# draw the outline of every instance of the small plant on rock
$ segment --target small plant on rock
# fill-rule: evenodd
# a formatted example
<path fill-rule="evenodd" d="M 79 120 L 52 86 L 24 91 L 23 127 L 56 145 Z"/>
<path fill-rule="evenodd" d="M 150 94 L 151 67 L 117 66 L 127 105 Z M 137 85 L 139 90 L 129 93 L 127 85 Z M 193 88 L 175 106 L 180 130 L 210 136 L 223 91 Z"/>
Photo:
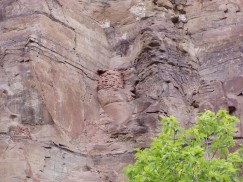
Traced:
<path fill-rule="evenodd" d="M 137 149 L 135 156 L 137 161 L 132 165 L 127 166 L 124 171 L 130 182 L 241 182 L 243 179 L 240 175 L 242 171 L 243 161 L 243 149 L 241 148 L 230 154 L 229 149 L 235 146 L 234 135 L 236 130 L 235 127 L 235 123 L 240 121 L 236 117 L 229 115 L 226 111 L 220 110 L 216 114 L 210 111 L 202 112 L 196 119 L 198 123 L 189 129 L 183 129 L 179 127 L 179 123 L 176 118 L 172 116 L 162 119 L 161 124 L 162 125 L 161 132 L 155 139 L 154 137 L 150 147 L 143 150 Z"/>

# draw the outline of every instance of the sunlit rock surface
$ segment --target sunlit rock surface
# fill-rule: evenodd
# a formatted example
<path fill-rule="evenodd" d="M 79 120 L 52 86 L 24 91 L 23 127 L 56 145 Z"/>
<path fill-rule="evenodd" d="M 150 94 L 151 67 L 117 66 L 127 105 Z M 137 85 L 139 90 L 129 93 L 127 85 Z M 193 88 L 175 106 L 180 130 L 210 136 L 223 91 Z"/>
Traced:
<path fill-rule="evenodd" d="M 196 121 L 192 120 L 198 112 L 208 109 L 215 111 L 225 109 L 243 120 L 243 0 L 235 0 L 121 0 L 0 0 L 0 152 L 0 177 L 2 181 L 11 182 L 116 182 L 126 180 L 122 172 L 123 167 L 133 162 L 134 148 L 148 147 L 152 137 L 159 133 L 159 115 L 174 115 L 180 120 L 183 127 L 189 127 Z M 243 122 L 237 125 L 238 131 L 236 135 L 237 142 L 241 143 L 243 139 Z"/>

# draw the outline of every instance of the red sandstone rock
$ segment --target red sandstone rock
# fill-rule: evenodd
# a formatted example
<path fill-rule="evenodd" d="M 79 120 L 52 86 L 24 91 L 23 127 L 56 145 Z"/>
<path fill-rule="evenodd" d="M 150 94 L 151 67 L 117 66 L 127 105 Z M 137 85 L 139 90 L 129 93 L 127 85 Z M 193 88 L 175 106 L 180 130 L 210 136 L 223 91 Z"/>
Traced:
<path fill-rule="evenodd" d="M 0 177 L 2 181 L 12 182 L 21 181 L 61 182 L 90 181 L 120 181 L 124 179 L 122 168 L 133 161 L 133 152 L 136 147 L 148 147 L 152 136 L 159 132 L 159 115 L 174 115 L 180 120 L 183 127 L 188 127 L 194 123 L 193 119 L 198 112 L 206 109 L 217 110 L 223 108 L 243 119 L 243 88 L 242 45 L 243 39 L 242 24 L 243 0 L 215 0 L 211 1 L 191 0 L 159 1 L 121 0 L 114 1 L 54 0 L 2 0 L 0 4 L 0 158 Z M 239 144 L 243 136 L 242 121 L 238 126 L 237 138 Z"/>

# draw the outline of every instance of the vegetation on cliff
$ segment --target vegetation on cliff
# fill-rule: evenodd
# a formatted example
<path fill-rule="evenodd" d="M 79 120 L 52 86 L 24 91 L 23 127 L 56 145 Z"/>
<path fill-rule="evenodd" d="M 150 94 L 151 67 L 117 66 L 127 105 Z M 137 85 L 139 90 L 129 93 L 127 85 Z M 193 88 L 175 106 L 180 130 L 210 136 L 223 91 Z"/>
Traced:
<path fill-rule="evenodd" d="M 187 182 L 191 181 L 196 182 L 224 182 L 237 182 L 243 181 L 242 177 L 240 175 L 243 164 L 243 149 L 241 148 L 231 153 L 228 151 L 235 146 L 234 135 L 236 131 L 235 127 L 235 123 L 240 121 L 236 117 L 229 115 L 226 111 L 220 110 L 216 114 L 210 111 L 202 112 L 196 119 L 198 123 L 189 129 L 183 129 L 179 127 L 179 123 L 176 118 L 172 116 L 162 119 L 161 124 L 162 125 L 161 132 L 158 136 L 153 139 L 150 148 L 143 150 L 137 149 L 135 164 L 127 166 L 124 171 L 130 182 Z"/>

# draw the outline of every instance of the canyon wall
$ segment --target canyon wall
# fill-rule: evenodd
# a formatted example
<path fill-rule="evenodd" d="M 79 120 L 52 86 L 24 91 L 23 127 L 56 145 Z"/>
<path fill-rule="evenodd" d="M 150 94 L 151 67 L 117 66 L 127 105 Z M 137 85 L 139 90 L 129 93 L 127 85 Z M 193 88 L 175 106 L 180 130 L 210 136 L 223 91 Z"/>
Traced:
<path fill-rule="evenodd" d="M 0 0 L 0 152 L 0 179 L 9 182 L 70 182 L 95 182 L 106 181 L 113 182 L 126 180 L 122 172 L 123 167 L 133 162 L 134 148 L 143 148 L 148 147 L 152 137 L 160 131 L 160 115 L 175 115 L 181 122 L 181 126 L 186 128 L 192 126 L 197 113 L 209 109 L 214 111 L 225 109 L 242 120 L 237 126 L 236 140 L 238 144 L 243 142 L 243 0 L 100 0 Z"/>

